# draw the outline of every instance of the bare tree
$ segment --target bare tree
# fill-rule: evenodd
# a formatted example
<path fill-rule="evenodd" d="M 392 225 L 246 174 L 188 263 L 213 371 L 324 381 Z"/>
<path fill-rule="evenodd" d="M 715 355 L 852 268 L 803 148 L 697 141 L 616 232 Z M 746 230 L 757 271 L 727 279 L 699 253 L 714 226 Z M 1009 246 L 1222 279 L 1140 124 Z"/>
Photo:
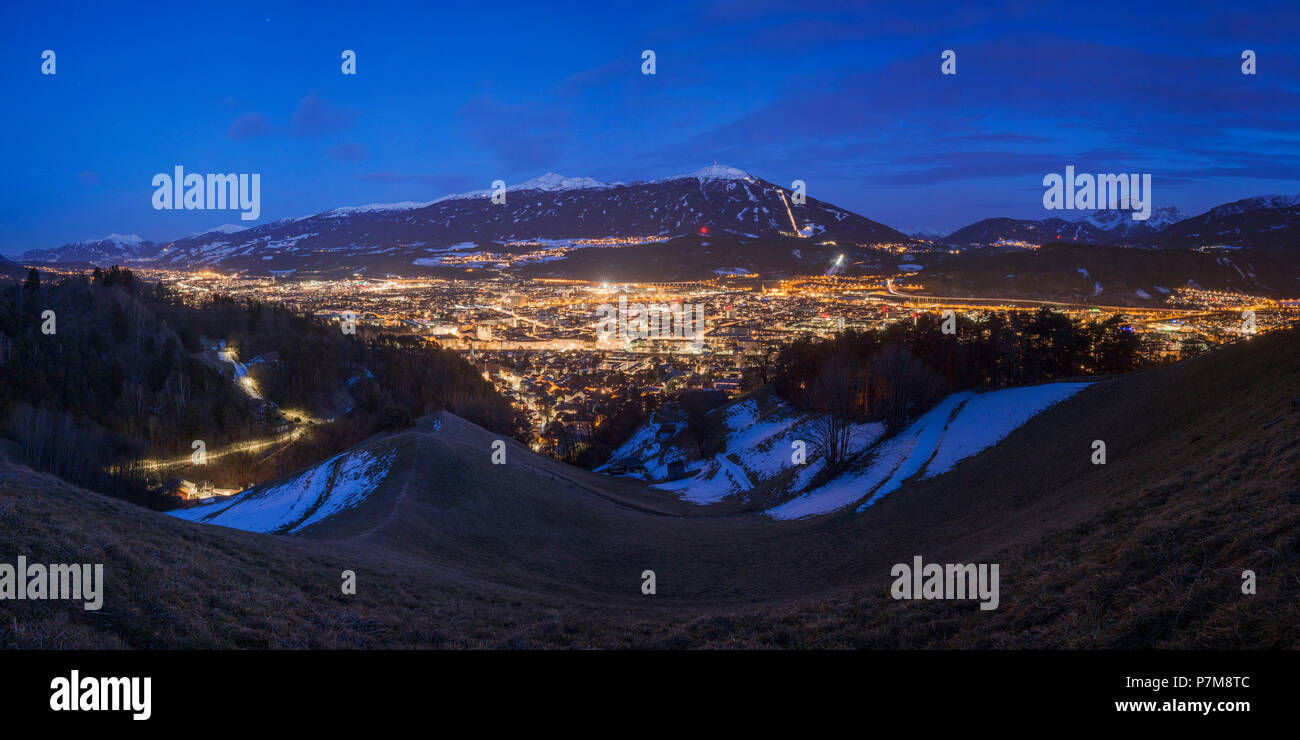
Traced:
<path fill-rule="evenodd" d="M 813 383 L 812 390 L 812 407 L 821 414 L 812 425 L 814 441 L 824 457 L 828 469 L 833 473 L 838 472 L 847 461 L 849 455 L 852 424 L 864 409 L 861 404 L 865 385 L 865 374 L 846 356 L 837 354 L 824 363 Z"/>
<path fill-rule="evenodd" d="M 873 357 L 870 366 L 870 417 L 883 421 L 891 434 L 900 429 L 906 422 L 934 404 L 947 393 L 947 381 L 903 345 L 893 344 L 885 347 Z"/>

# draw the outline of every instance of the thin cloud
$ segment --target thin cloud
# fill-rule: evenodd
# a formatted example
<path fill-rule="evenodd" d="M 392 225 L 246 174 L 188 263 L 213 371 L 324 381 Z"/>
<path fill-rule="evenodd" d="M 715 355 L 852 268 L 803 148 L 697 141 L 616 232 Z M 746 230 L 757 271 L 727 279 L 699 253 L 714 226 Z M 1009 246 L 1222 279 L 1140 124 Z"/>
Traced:
<path fill-rule="evenodd" d="M 365 160 L 367 156 L 367 152 L 364 146 L 351 142 L 344 142 L 333 146 L 329 148 L 328 153 L 331 158 L 341 161 L 360 161 Z"/>
<path fill-rule="evenodd" d="M 295 135 L 305 137 L 323 136 L 348 130 L 354 125 L 359 114 L 355 109 L 336 105 L 325 100 L 314 92 L 301 99 L 291 119 L 291 129 Z"/>
<path fill-rule="evenodd" d="M 251 112 L 243 115 L 236 119 L 227 130 L 226 136 L 230 139 L 245 139 L 269 135 L 273 132 L 273 128 L 267 120 L 259 113 Z"/>

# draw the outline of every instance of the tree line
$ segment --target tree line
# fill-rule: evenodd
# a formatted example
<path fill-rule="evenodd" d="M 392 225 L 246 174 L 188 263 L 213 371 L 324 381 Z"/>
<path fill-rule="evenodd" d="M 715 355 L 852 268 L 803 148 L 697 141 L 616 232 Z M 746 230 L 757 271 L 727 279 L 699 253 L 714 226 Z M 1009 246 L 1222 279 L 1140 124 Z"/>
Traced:
<path fill-rule="evenodd" d="M 849 437 L 853 423 L 882 422 L 892 434 L 950 393 L 963 390 L 1004 388 L 1084 376 L 1118 374 L 1138 369 L 1146 363 L 1142 340 L 1116 316 L 1097 322 L 1076 321 L 1061 313 L 1043 309 L 1030 313 L 992 314 L 979 317 L 956 316 L 945 333 L 942 317 L 930 313 L 877 330 L 844 332 L 828 339 L 801 338 L 779 351 L 768 374 L 775 393 L 797 407 L 821 413 L 817 425 L 817 441 L 832 473 L 848 462 Z"/>
<path fill-rule="evenodd" d="M 283 456 L 265 476 L 287 471 L 283 466 L 315 463 L 299 455 L 328 456 L 375 433 L 405 428 L 417 417 L 444 408 L 496 432 L 514 436 L 520 434 L 508 401 L 456 354 L 415 338 L 384 335 L 346 335 L 306 314 L 284 307 L 216 295 L 191 304 L 162 282 L 143 280 L 129 270 L 115 267 L 46 283 L 35 269 L 21 282 L 0 283 L 0 432 L 22 446 L 28 463 L 82 485 L 144 503 L 152 502 L 138 460 L 190 454 L 192 440 L 201 439 L 210 447 L 266 434 L 267 408 L 231 382 L 232 367 L 216 358 L 215 346 L 222 341 L 237 349 L 243 362 L 262 357 L 248 369 L 262 396 L 282 408 L 302 409 L 333 420 L 314 442 Z"/>

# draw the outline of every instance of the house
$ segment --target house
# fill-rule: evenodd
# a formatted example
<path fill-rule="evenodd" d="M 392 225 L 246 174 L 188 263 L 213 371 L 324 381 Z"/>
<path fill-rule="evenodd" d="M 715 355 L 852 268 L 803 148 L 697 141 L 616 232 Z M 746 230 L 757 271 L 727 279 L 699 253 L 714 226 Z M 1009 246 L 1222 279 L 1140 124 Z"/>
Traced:
<path fill-rule="evenodd" d="M 227 497 L 239 493 L 243 489 L 223 489 L 213 487 L 210 482 L 205 482 L 200 486 L 190 481 L 183 479 L 175 479 L 164 484 L 162 491 L 164 495 L 173 496 L 185 501 L 205 500 L 215 497 Z"/>
<path fill-rule="evenodd" d="M 197 485 L 190 481 L 183 479 L 175 479 L 164 484 L 162 491 L 164 495 L 173 496 L 185 500 L 195 500 L 201 497 L 200 491 Z"/>

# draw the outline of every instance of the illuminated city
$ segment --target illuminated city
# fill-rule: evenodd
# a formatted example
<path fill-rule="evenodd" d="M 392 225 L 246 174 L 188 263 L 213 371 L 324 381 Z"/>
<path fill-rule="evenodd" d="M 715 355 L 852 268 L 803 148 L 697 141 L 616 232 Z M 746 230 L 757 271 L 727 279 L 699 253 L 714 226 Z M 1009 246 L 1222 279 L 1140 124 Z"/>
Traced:
<path fill-rule="evenodd" d="M 0 127 L 0 651 L 0 705 L 19 728 L 145 721 L 178 729 L 328 724 L 356 715 L 370 732 L 491 706 L 525 719 L 612 709 L 676 719 L 687 702 L 746 719 L 848 706 L 922 726 L 1063 725 L 1232 713 L 1234 732 L 1292 726 L 1300 615 L 1300 13 L 1296 2 L 901 3 L 659 0 L 651 3 L 172 3 L 160 8 L 72 2 L 7 5 L 0 68 L 10 112 Z M 685 667 L 680 651 L 761 653 L 695 689 L 639 666 Z M 833 652 L 869 676 L 867 683 L 792 672 L 773 652 Z M 545 653 L 614 652 L 588 680 L 561 680 Z"/>
<path fill-rule="evenodd" d="M 217 293 L 242 300 L 276 302 L 337 324 L 346 312 L 354 312 L 359 330 L 417 336 L 460 353 L 527 415 L 535 449 L 555 452 L 555 439 L 545 440 L 543 432 L 558 420 L 572 440 L 587 440 L 609 404 L 629 396 L 644 398 L 649 409 L 681 389 L 716 389 L 734 397 L 761 384 L 762 366 L 782 347 L 799 337 L 830 337 L 842 331 L 876 329 L 947 311 L 974 318 L 1047 308 L 1088 324 L 1116 317 L 1143 339 L 1144 352 L 1161 362 L 1290 325 L 1300 319 L 1300 309 L 1270 298 L 1182 287 L 1169 293 L 1163 307 L 1125 307 L 1014 299 L 941 298 L 927 295 L 924 279 L 907 272 L 868 277 L 818 276 L 766 280 L 758 273 L 679 283 L 598 283 L 569 279 L 527 280 L 500 273 L 469 280 L 387 277 L 318 280 L 141 270 L 196 301 Z M 606 341 L 596 338 L 597 307 L 617 302 L 619 296 L 644 303 L 684 303 L 705 305 L 706 329 L 702 345 L 668 339 Z M 1254 330 L 1243 329 L 1243 312 L 1254 315 Z"/>

